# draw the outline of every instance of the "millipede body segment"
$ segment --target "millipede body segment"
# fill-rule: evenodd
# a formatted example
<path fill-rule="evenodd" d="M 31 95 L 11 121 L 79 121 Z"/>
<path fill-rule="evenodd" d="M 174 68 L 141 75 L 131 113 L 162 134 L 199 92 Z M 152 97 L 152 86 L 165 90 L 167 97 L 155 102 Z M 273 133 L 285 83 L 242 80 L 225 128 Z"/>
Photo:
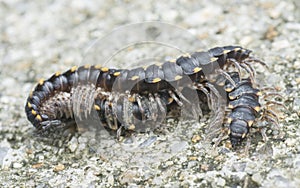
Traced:
<path fill-rule="evenodd" d="M 205 52 L 196 52 L 192 54 L 185 54 L 176 59 L 168 61 L 162 64 L 156 64 L 145 67 L 141 67 L 130 70 L 126 69 L 111 69 L 97 65 L 86 65 L 79 67 L 73 67 L 62 74 L 58 72 L 53 75 L 47 80 L 40 80 L 34 90 L 30 93 L 25 106 L 25 110 L 28 120 L 40 131 L 70 123 L 75 124 L 75 115 L 80 119 L 87 118 L 93 109 L 97 111 L 102 124 L 110 129 L 117 130 L 121 128 L 128 130 L 134 130 L 138 127 L 147 129 L 148 124 L 154 124 L 161 121 L 165 118 L 160 114 L 165 114 L 171 109 L 171 105 L 180 108 L 186 103 L 191 104 L 193 110 L 201 116 L 202 111 L 197 102 L 186 98 L 183 91 L 187 88 L 193 88 L 199 93 L 198 97 L 206 96 L 209 107 L 214 103 L 213 96 L 220 97 L 218 93 L 220 90 L 215 86 L 215 80 L 210 78 L 211 75 L 222 75 L 226 80 L 225 85 L 223 89 L 228 93 L 227 98 L 229 106 L 232 110 L 228 118 L 231 142 L 234 146 L 241 141 L 249 131 L 248 130 L 251 125 L 255 120 L 260 106 L 258 99 L 259 94 L 259 90 L 254 88 L 250 80 L 240 78 L 239 74 L 242 69 L 249 73 L 251 80 L 253 74 L 251 62 L 263 63 L 262 62 L 250 56 L 251 51 L 238 46 L 215 47 Z M 227 67 L 232 66 L 239 72 L 227 72 Z"/>
<path fill-rule="evenodd" d="M 232 78 L 236 83 L 236 86 L 233 86 L 230 82 L 226 81 L 224 88 L 228 95 L 229 102 L 228 103 L 228 107 L 231 111 L 227 118 L 227 122 L 229 127 L 229 133 L 231 144 L 234 146 L 241 142 L 242 138 L 243 140 L 249 132 L 250 127 L 251 127 L 258 116 L 261 108 L 259 101 L 259 97 L 261 94 L 260 90 L 253 87 L 253 84 L 250 79 L 240 79 L 237 73 L 235 72 L 230 74 Z"/>

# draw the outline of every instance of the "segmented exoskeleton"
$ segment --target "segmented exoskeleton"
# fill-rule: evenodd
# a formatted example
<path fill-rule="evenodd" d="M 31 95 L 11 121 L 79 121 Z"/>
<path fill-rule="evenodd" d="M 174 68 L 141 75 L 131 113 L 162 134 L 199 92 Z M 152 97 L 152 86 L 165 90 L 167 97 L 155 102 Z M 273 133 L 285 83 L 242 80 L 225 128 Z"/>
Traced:
<path fill-rule="evenodd" d="M 263 107 L 261 102 L 266 100 L 262 100 L 271 95 L 276 95 L 282 97 L 278 93 L 274 92 L 268 93 L 269 92 L 263 93 L 262 89 L 254 85 L 250 77 L 245 78 L 241 78 L 237 72 L 227 72 L 235 83 L 234 85 L 226 79 L 223 87 L 227 94 L 227 111 L 226 122 L 224 122 L 224 126 L 227 131 L 232 147 L 239 145 L 243 139 L 245 139 L 248 134 L 250 129 L 256 122 L 261 121 L 266 121 L 270 123 L 273 123 L 277 126 L 279 126 L 279 122 L 278 117 L 274 111 L 269 107 L 275 105 L 283 105 L 275 101 L 268 101 Z M 260 127 L 264 140 L 268 139 L 267 138 L 264 132 L 265 126 Z"/>
<path fill-rule="evenodd" d="M 230 82 L 226 81 L 224 88 L 228 95 L 228 108 L 232 110 L 227 117 L 227 121 L 229 130 L 229 135 L 231 143 L 233 147 L 239 143 L 246 137 L 249 132 L 250 127 L 251 127 L 258 116 L 261 109 L 261 104 L 260 106 L 259 98 L 261 95 L 261 91 L 253 87 L 253 84 L 250 79 L 239 79 L 238 73 L 234 72 L 230 73 L 231 77 L 235 82 L 237 86 L 233 86 Z"/>
<path fill-rule="evenodd" d="M 102 92 L 97 95 L 94 105 L 94 108 L 97 112 L 100 119 L 101 124 L 105 127 L 112 130 L 117 130 L 117 136 L 120 136 L 122 130 L 127 131 L 133 131 L 146 132 L 147 130 L 154 129 L 164 121 L 169 112 L 169 106 L 174 102 L 167 91 L 162 91 L 164 92 L 159 92 L 154 95 L 150 94 L 146 96 L 138 95 L 140 94 L 118 93 Z"/>
<path fill-rule="evenodd" d="M 250 56 L 251 51 L 238 46 L 227 46 L 213 48 L 206 52 L 196 52 L 190 55 L 189 54 L 183 55 L 175 60 L 168 61 L 160 65 L 153 65 L 143 68 L 138 68 L 130 70 L 124 69 L 110 69 L 106 67 L 84 65 L 78 68 L 74 67 L 62 74 L 56 73 L 47 80 L 40 80 L 38 84 L 28 97 L 25 109 L 28 119 L 37 129 L 42 130 L 68 123 L 75 124 L 75 115 L 80 119 L 88 117 L 93 107 L 98 111 L 102 122 L 110 128 L 123 127 L 127 129 L 133 129 L 135 121 L 128 116 L 136 117 L 144 123 L 150 120 L 154 122 L 159 119 L 152 118 L 163 111 L 167 111 L 170 100 L 174 100 L 178 106 L 182 106 L 184 102 L 192 104 L 193 108 L 196 106 L 194 112 L 201 114 L 201 109 L 196 101 L 189 100 L 183 94 L 183 88 L 193 88 L 206 95 L 210 108 L 214 110 L 218 107 L 218 102 L 214 101 L 221 98 L 218 90 L 208 77 L 214 74 L 220 74 L 224 76 L 232 86 L 237 87 L 235 79 L 240 77 L 226 73 L 225 66 L 234 65 L 237 69 L 239 73 L 243 69 L 249 73 L 252 80 L 255 72 L 250 62 L 252 61 L 264 64 L 264 63 Z M 120 99 L 119 102 L 112 102 L 115 97 Z M 153 105 L 159 106 L 154 109 Z M 223 114 L 219 107 L 220 114 Z M 219 118 L 219 122 L 223 118 Z"/>

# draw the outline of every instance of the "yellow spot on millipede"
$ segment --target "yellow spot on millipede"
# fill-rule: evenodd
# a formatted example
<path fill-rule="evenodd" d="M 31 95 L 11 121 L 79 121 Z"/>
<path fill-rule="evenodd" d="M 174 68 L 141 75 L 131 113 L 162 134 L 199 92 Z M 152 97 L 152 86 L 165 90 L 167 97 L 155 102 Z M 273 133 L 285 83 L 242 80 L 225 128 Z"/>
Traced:
<path fill-rule="evenodd" d="M 110 69 L 106 67 L 102 67 L 104 68 L 101 68 L 101 71 L 106 72 Z"/>
<path fill-rule="evenodd" d="M 101 69 L 101 65 L 95 65 L 94 67 L 97 69 Z"/>
<path fill-rule="evenodd" d="M 243 133 L 242 136 L 242 138 L 245 138 L 246 137 L 246 133 Z"/>
<path fill-rule="evenodd" d="M 169 60 L 169 62 L 174 63 L 176 63 L 176 59 L 173 59 Z"/>
<path fill-rule="evenodd" d="M 89 66 L 91 65 L 87 64 L 83 66 L 85 67 L 83 68 L 87 69 L 91 67 Z"/>
<path fill-rule="evenodd" d="M 31 91 L 29 95 L 30 98 L 34 97 L 33 96 L 33 91 Z"/>
<path fill-rule="evenodd" d="M 254 109 L 258 112 L 260 111 L 260 107 L 258 106 L 257 105 Z"/>
<path fill-rule="evenodd" d="M 133 124 L 131 124 L 128 128 L 128 130 L 134 130 L 135 129 L 135 125 Z"/>
<path fill-rule="evenodd" d="M 56 78 L 57 77 L 61 75 L 61 71 L 60 73 L 59 71 L 55 73 Z"/>
<path fill-rule="evenodd" d="M 37 120 L 42 121 L 42 119 L 40 115 L 37 115 L 36 118 Z"/>
<path fill-rule="evenodd" d="M 230 129 L 228 129 L 227 132 L 228 136 L 231 132 Z"/>
<path fill-rule="evenodd" d="M 135 80 L 139 79 L 139 76 L 135 76 L 131 77 L 131 80 Z"/>
<path fill-rule="evenodd" d="M 232 90 L 232 88 L 225 88 L 226 93 L 227 92 L 231 92 Z"/>
<path fill-rule="evenodd" d="M 221 83 L 217 83 L 217 85 L 222 87 L 226 84 L 223 82 L 219 82 Z"/>
<path fill-rule="evenodd" d="M 252 126 L 254 121 L 251 121 L 251 120 L 247 122 L 249 127 L 251 127 Z"/>
<path fill-rule="evenodd" d="M 120 72 L 116 72 L 112 75 L 117 76 L 118 76 L 122 73 Z"/>
<path fill-rule="evenodd" d="M 229 99 L 233 100 L 235 98 L 233 96 L 229 95 Z"/>
<path fill-rule="evenodd" d="M 199 67 L 195 67 L 197 68 L 194 68 L 193 72 L 196 73 L 202 70 L 203 69 Z"/>
<path fill-rule="evenodd" d="M 135 102 L 135 97 L 131 96 L 128 98 L 129 102 Z"/>
<path fill-rule="evenodd" d="M 224 49 L 223 54 L 226 54 L 232 51 L 229 50 L 225 50 Z"/>
<path fill-rule="evenodd" d="M 35 110 L 33 110 L 31 111 L 32 115 L 36 116 L 35 115 L 37 114 Z"/>
<path fill-rule="evenodd" d="M 262 92 L 260 91 L 259 91 L 255 94 L 258 96 L 262 96 Z"/>
<path fill-rule="evenodd" d="M 94 105 L 94 109 L 98 111 L 102 110 L 101 109 L 98 105 Z"/>
<path fill-rule="evenodd" d="M 164 64 L 159 62 L 154 64 L 157 66 L 160 67 Z"/>
<path fill-rule="evenodd" d="M 160 78 L 156 78 L 154 79 L 153 79 L 152 83 L 156 83 L 161 81 L 161 79 Z"/>
<path fill-rule="evenodd" d="M 40 84 L 38 85 L 43 85 L 44 83 L 44 79 L 40 79 L 38 83 Z"/>
<path fill-rule="evenodd" d="M 73 66 L 70 70 L 71 72 L 75 72 L 76 71 L 78 67 L 77 66 Z"/>
<path fill-rule="evenodd" d="M 215 57 L 211 57 L 213 58 L 210 58 L 210 62 L 213 62 L 218 60 L 219 59 Z"/>
<path fill-rule="evenodd" d="M 29 108 L 32 108 L 32 106 L 30 102 L 28 102 L 27 105 Z"/>
<path fill-rule="evenodd" d="M 188 53 L 184 54 L 181 56 L 184 57 L 191 58 L 191 55 Z"/>
<path fill-rule="evenodd" d="M 177 81 L 183 78 L 181 77 L 183 76 L 178 75 L 176 76 L 175 77 L 176 82 Z"/>

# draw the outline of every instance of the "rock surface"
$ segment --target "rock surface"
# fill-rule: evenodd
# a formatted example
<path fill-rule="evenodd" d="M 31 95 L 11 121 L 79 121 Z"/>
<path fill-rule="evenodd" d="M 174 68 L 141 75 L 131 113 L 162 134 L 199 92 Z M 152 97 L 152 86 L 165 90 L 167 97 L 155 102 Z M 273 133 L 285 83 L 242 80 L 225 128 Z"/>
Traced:
<path fill-rule="evenodd" d="M 278 0 L 270 1 L 231 1 L 227 0 L 199 1 L 193 0 L 171 1 L 167 3 L 151 1 L 95 1 L 75 0 L 71 2 L 65 0 L 53 1 L 47 0 L 43 1 L 5 0 L 0 2 L 0 60 L 1 64 L 0 75 L 0 187 L 73 187 L 86 186 L 109 187 L 114 186 L 149 187 L 300 187 L 300 119 L 300 86 L 299 82 L 300 74 L 300 17 L 298 1 L 292 0 L 282 1 Z M 132 26 L 123 31 L 120 27 L 118 31 L 119 36 L 114 36 L 112 30 L 124 25 L 152 20 L 157 20 L 179 26 L 176 30 L 165 24 L 160 24 L 156 27 L 147 28 L 149 40 L 164 37 L 157 40 L 192 52 L 200 48 L 206 50 L 215 46 L 238 44 L 252 50 L 254 55 L 264 60 L 269 67 L 268 71 L 258 68 L 258 81 L 273 85 L 282 91 L 284 102 L 289 111 L 283 113 L 280 125 L 285 138 L 278 140 L 272 137 L 272 131 L 267 131 L 270 141 L 263 143 L 260 134 L 254 132 L 248 156 L 243 151 L 244 146 L 235 151 L 227 148 L 225 142 L 215 148 L 203 143 L 206 118 L 201 123 L 169 122 L 170 132 L 156 135 L 146 134 L 138 134 L 132 142 L 119 143 L 109 134 L 97 134 L 92 131 L 80 132 L 71 137 L 55 138 L 38 136 L 26 118 L 24 111 L 25 100 L 39 78 L 47 78 L 57 71 L 64 71 L 70 67 L 84 63 L 97 63 L 112 66 L 130 67 L 139 62 L 135 58 L 154 60 L 157 56 L 161 59 L 174 57 L 174 49 L 163 45 L 151 44 L 136 46 L 125 45 L 127 40 L 143 39 L 141 28 Z M 92 49 L 85 53 L 92 41 L 101 38 L 96 50 Z M 105 62 L 109 54 L 113 61 Z M 194 34 L 191 38 L 187 32 Z"/>

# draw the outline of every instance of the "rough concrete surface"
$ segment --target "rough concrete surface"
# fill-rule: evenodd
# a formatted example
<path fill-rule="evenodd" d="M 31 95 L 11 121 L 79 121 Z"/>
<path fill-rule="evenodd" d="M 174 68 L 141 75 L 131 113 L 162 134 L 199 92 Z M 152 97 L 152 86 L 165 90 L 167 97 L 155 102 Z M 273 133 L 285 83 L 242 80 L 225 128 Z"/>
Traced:
<path fill-rule="evenodd" d="M 90 1 L 80 0 L 68 1 L 64 0 L 50 1 L 0 0 L 0 7 L 0 124 L 0 187 L 183 187 L 300 187 L 300 93 L 300 1 L 294 0 L 244 0 L 240 1 L 218 0 L 208 1 L 184 0 L 167 2 L 157 1 Z M 254 55 L 265 61 L 269 68 L 265 70 L 257 66 L 258 82 L 273 86 L 281 91 L 283 98 L 282 102 L 288 107 L 280 113 L 280 128 L 283 138 L 276 140 L 276 129 L 267 129 L 268 141 L 264 143 L 258 131 L 251 134 L 251 143 L 248 156 L 244 151 L 245 144 L 236 150 L 228 149 L 226 140 L 216 147 L 205 144 L 203 140 L 208 119 L 202 119 L 200 123 L 168 122 L 170 132 L 160 134 L 152 133 L 139 134 L 132 145 L 129 139 L 120 144 L 112 136 L 91 131 L 83 131 L 67 137 L 44 137 L 36 133 L 33 126 L 28 122 L 23 109 L 30 91 L 40 78 L 47 78 L 57 71 L 63 71 L 74 65 L 79 65 L 84 57 L 84 52 L 93 40 L 103 37 L 121 25 L 154 20 L 169 23 L 185 29 L 201 42 L 195 45 L 193 40 L 187 40 L 184 49 L 191 51 L 201 48 L 207 50 L 213 47 L 237 44 L 252 50 Z M 121 56 L 114 58 L 117 62 L 129 67 L 128 59 L 139 54 L 163 55 L 155 50 L 131 50 L 120 52 Z M 120 37 L 101 43 L 100 51 L 116 45 L 128 38 Z M 101 64 L 102 55 L 93 54 L 99 61 L 95 62 Z M 179 40 L 181 36 L 169 39 L 169 42 Z"/>

